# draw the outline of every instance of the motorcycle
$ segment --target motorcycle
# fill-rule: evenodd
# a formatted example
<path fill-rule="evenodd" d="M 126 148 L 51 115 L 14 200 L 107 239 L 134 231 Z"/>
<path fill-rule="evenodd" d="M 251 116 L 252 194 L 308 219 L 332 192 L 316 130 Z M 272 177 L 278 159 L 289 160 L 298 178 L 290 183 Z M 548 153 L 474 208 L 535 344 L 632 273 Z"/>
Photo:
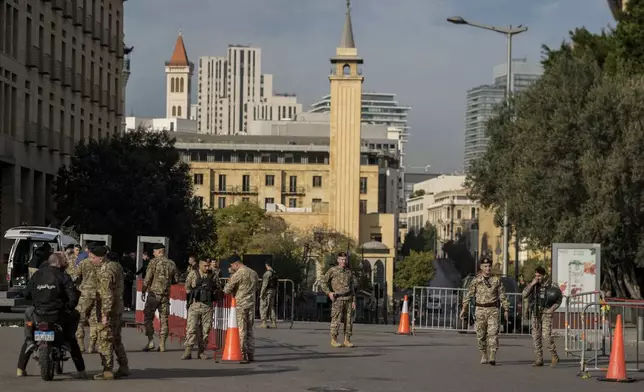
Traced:
<path fill-rule="evenodd" d="M 37 358 L 40 368 L 41 378 L 45 381 L 49 381 L 53 380 L 55 374 L 59 375 L 63 374 L 63 363 L 67 361 L 71 358 L 70 354 L 71 350 L 65 342 L 63 331 L 61 326 L 56 323 L 41 322 L 37 322 L 36 329 L 33 333 L 33 339 L 36 347 L 31 348 L 37 352 Z"/>

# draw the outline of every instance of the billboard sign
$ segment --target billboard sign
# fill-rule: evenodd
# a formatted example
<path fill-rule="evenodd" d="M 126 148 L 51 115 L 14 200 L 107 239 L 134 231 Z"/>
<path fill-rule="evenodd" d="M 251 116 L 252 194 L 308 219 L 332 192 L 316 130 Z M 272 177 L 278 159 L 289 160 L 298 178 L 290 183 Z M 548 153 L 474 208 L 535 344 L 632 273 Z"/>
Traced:
<path fill-rule="evenodd" d="M 556 243 L 552 245 L 552 280 L 558 284 L 564 296 L 572 296 L 583 293 L 587 293 L 600 290 L 601 280 L 601 244 L 593 244 Z M 564 301 L 558 311 L 565 311 L 565 301 Z"/>

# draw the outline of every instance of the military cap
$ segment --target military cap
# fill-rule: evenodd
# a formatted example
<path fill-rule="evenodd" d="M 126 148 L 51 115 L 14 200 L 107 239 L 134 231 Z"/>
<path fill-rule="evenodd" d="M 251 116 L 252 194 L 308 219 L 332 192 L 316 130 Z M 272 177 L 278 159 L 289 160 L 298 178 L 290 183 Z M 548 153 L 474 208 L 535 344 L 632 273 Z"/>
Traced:
<path fill-rule="evenodd" d="M 229 263 L 241 262 L 242 261 L 239 255 L 235 254 L 228 258 Z"/>
<path fill-rule="evenodd" d="M 489 258 L 485 257 L 480 261 L 480 265 L 488 264 L 492 264 L 491 260 Z"/>
<path fill-rule="evenodd" d="M 164 249 L 165 249 L 165 245 L 163 244 L 154 244 L 152 247 L 153 250 Z"/>
<path fill-rule="evenodd" d="M 108 252 L 107 248 L 104 246 L 91 246 L 89 250 L 89 252 L 99 257 L 104 257 Z"/>

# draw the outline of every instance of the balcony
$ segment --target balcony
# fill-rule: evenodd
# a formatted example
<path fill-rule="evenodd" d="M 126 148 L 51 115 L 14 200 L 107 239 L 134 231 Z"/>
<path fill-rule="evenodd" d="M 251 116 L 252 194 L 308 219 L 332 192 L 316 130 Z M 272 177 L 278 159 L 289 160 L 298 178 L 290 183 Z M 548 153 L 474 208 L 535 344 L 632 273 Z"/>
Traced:
<path fill-rule="evenodd" d="M 54 61 L 53 64 L 51 78 L 52 81 L 61 81 L 63 77 L 63 72 L 62 63 L 59 61 Z"/>
<path fill-rule="evenodd" d="M 109 47 L 110 41 L 109 30 L 107 29 L 103 29 L 102 35 L 101 38 L 101 46 L 104 47 Z"/>
<path fill-rule="evenodd" d="M 62 147 L 61 145 L 60 155 L 67 156 L 72 155 L 73 151 L 74 152 L 75 148 L 72 137 L 65 136 L 64 138 L 63 136 Z"/>
<path fill-rule="evenodd" d="M 130 73 L 131 58 L 127 57 L 123 60 L 123 72 L 128 73 Z"/>
<path fill-rule="evenodd" d="M 94 85 L 92 88 L 92 92 L 91 101 L 95 103 L 99 103 L 100 101 L 100 89 L 98 85 Z"/>
<path fill-rule="evenodd" d="M 93 16 L 90 14 L 89 14 L 85 16 L 85 18 L 83 26 L 83 32 L 89 34 L 93 33 L 92 32 L 93 26 Z"/>
<path fill-rule="evenodd" d="M 52 66 L 51 55 L 46 53 L 45 53 L 41 55 L 39 69 L 39 73 L 44 75 L 46 74 L 47 75 L 51 74 L 52 70 Z"/>
<path fill-rule="evenodd" d="M 26 67 L 31 69 L 36 68 L 39 66 L 40 54 L 41 53 L 40 48 L 36 46 L 32 46 L 32 47 L 28 49 L 26 57 Z"/>
<path fill-rule="evenodd" d="M 83 85 L 82 78 L 81 74 L 77 73 L 74 76 L 72 86 L 72 91 L 77 93 L 81 93 L 83 90 Z"/>
<path fill-rule="evenodd" d="M 216 194 L 230 194 L 251 195 L 258 195 L 258 186 L 221 186 L 216 188 L 212 192 Z"/>
<path fill-rule="evenodd" d="M 92 39 L 95 41 L 100 41 L 101 39 L 102 34 L 101 23 L 97 21 L 95 21 L 93 30 Z"/>
<path fill-rule="evenodd" d="M 38 148 L 43 148 L 48 146 L 49 144 L 50 132 L 49 128 L 43 127 L 41 127 L 38 131 L 38 136 L 36 144 Z"/>
<path fill-rule="evenodd" d="M 73 83 L 73 75 L 72 68 L 68 67 L 64 69 L 63 73 L 62 82 L 62 86 L 67 87 L 71 87 Z"/>
<path fill-rule="evenodd" d="M 301 186 L 283 186 L 282 189 L 282 194 L 287 195 L 305 195 L 306 191 L 305 187 Z"/>
<path fill-rule="evenodd" d="M 84 11 L 83 7 L 76 7 L 73 11 L 73 25 L 76 27 L 83 26 L 84 18 Z"/>
<path fill-rule="evenodd" d="M 38 140 L 38 124 L 34 122 L 25 125 L 23 139 L 25 144 L 29 144 L 36 143 Z"/>
<path fill-rule="evenodd" d="M 329 202 L 322 202 L 318 203 L 314 203 L 309 207 L 287 207 L 286 205 L 274 203 L 272 204 L 266 204 L 265 211 L 269 213 L 275 213 L 279 214 L 290 213 L 313 213 L 320 214 L 329 213 L 330 211 Z"/>
<path fill-rule="evenodd" d="M 107 90 L 103 90 L 100 92 L 101 96 L 100 103 L 100 107 L 108 107 L 109 105 L 109 95 Z"/>
<path fill-rule="evenodd" d="M 82 95 L 85 98 L 91 98 L 92 90 L 91 80 L 87 79 L 85 81 L 84 79 Z"/>
<path fill-rule="evenodd" d="M 53 0 L 52 3 L 52 9 L 56 11 L 61 11 L 64 9 L 65 5 L 65 1 L 63 0 Z"/>
<path fill-rule="evenodd" d="M 73 4 L 72 0 L 60 0 L 64 2 L 64 6 L 63 10 L 62 15 L 64 19 L 73 19 L 73 12 L 75 8 Z"/>
<path fill-rule="evenodd" d="M 50 151 L 55 152 L 60 151 L 60 132 L 54 131 L 53 131 L 50 136 L 48 147 Z"/>

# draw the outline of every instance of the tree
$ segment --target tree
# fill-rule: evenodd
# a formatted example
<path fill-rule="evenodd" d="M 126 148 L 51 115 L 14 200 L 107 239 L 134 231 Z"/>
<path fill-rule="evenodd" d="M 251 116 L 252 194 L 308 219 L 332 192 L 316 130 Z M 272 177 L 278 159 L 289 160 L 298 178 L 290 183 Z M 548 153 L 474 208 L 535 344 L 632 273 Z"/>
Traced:
<path fill-rule="evenodd" d="M 402 256 L 408 256 L 412 250 L 418 252 L 435 252 L 436 248 L 437 234 L 436 227 L 428 222 L 417 232 L 411 229 L 407 234 L 401 250 Z"/>
<path fill-rule="evenodd" d="M 216 254 L 220 257 L 227 257 L 234 253 L 236 253 L 242 256 L 250 251 L 256 250 L 257 247 L 255 235 L 260 235 L 264 236 L 267 232 L 267 227 L 271 219 L 261 207 L 254 203 L 245 202 L 215 210 L 215 222 L 217 238 L 216 243 Z"/>
<path fill-rule="evenodd" d="M 405 257 L 400 263 L 397 268 L 394 280 L 396 287 L 405 290 L 410 289 L 416 286 L 426 286 L 433 278 L 435 274 L 435 270 L 433 265 L 434 255 L 429 252 L 417 252 L 412 250 L 409 256 Z"/>
<path fill-rule="evenodd" d="M 61 167 L 54 184 L 54 194 L 57 205 L 56 217 L 61 220 L 69 216 L 75 231 L 80 233 L 111 234 L 113 239 L 113 249 L 118 252 L 133 250 L 136 245 L 136 236 L 140 235 L 169 237 L 172 245 L 170 249 L 173 259 L 184 260 L 186 251 L 212 235 L 212 227 L 207 224 L 208 213 L 200 211 L 194 198 L 188 164 L 182 163 L 178 152 L 174 147 L 175 140 L 166 133 L 148 133 L 140 129 L 135 131 L 114 135 L 110 138 L 78 143 L 69 165 Z"/>
<path fill-rule="evenodd" d="M 507 202 L 510 221 L 517 224 L 523 234 L 540 247 L 550 246 L 554 242 L 596 242 L 602 244 L 602 270 L 605 281 L 603 286 L 608 287 L 619 297 L 642 298 L 634 268 L 644 266 L 644 168 L 639 158 L 644 150 L 644 135 L 641 125 L 644 121 L 644 110 L 641 103 L 644 98 L 644 81 L 642 77 L 644 53 L 640 44 L 644 38 L 644 0 L 629 2 L 630 15 L 623 18 L 614 31 L 593 35 L 579 29 L 572 37 L 576 45 L 548 53 L 544 75 L 536 85 L 516 97 L 509 106 L 502 106 L 488 125 L 489 143 L 485 156 L 475 164 L 466 181 L 473 197 L 479 199 L 484 206 L 499 209 Z"/>

